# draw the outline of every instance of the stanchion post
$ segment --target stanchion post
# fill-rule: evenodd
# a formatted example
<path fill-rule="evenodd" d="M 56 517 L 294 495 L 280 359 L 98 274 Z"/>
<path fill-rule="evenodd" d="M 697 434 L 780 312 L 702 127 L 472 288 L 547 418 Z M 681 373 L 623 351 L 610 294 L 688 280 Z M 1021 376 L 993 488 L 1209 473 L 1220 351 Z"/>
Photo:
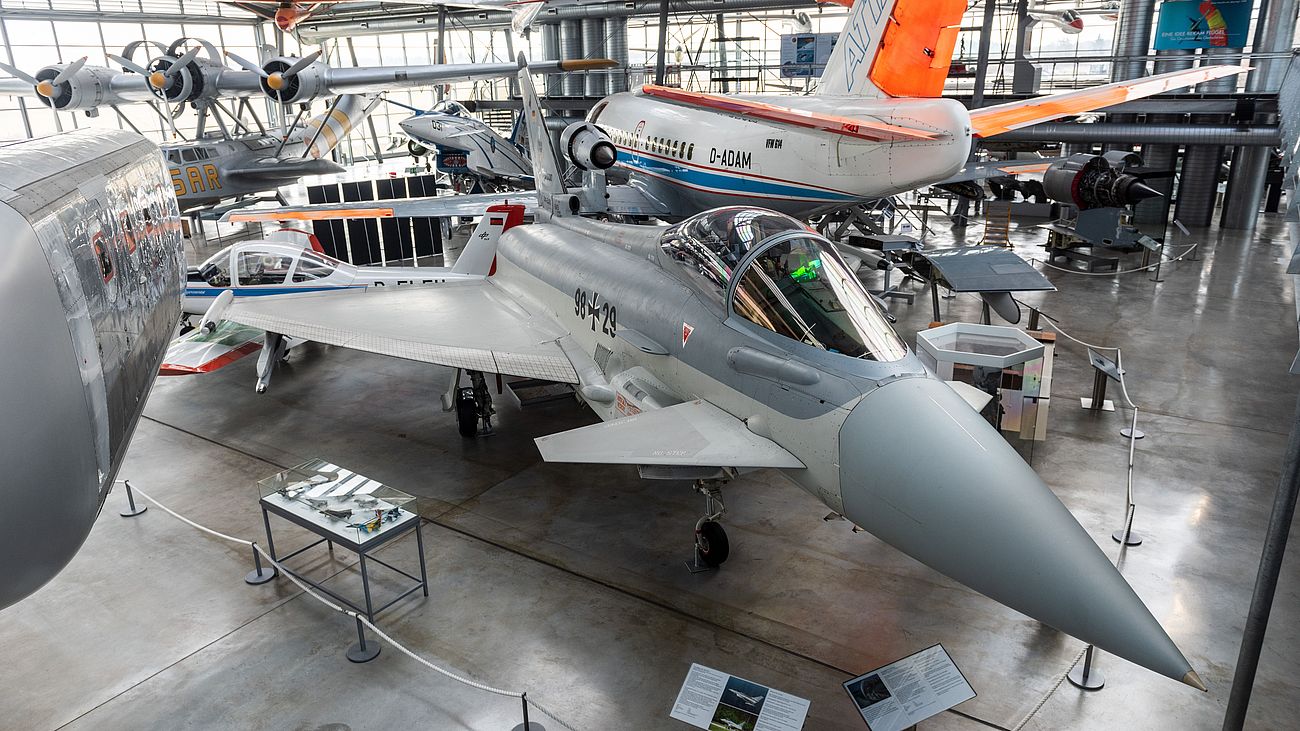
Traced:
<path fill-rule="evenodd" d="M 521 699 L 523 719 L 523 723 L 514 727 L 511 731 L 545 731 L 544 727 L 539 723 L 530 722 L 529 717 L 528 702 L 526 696 L 526 692 L 521 694 Z"/>
<path fill-rule="evenodd" d="M 1086 648 L 1084 660 L 1081 665 L 1077 665 L 1068 672 L 1067 678 L 1071 684 L 1084 690 L 1098 690 L 1104 686 L 1105 680 L 1101 671 L 1092 667 L 1094 648 L 1090 643 Z"/>
<path fill-rule="evenodd" d="M 147 511 L 147 506 L 143 505 L 137 506 L 134 500 L 132 489 L 128 480 L 123 481 L 128 501 L 129 509 L 119 512 L 120 517 L 135 517 Z"/>
<path fill-rule="evenodd" d="M 1030 331 L 1036 331 L 1040 330 L 1040 313 L 1037 307 L 1030 307 L 1030 315 L 1027 329 Z"/>
<path fill-rule="evenodd" d="M 1158 253 L 1157 261 L 1152 276 L 1149 281 L 1157 283 L 1161 283 L 1164 281 L 1161 277 L 1161 271 L 1162 263 L 1164 259 L 1165 244 L 1162 240 Z"/>
<path fill-rule="evenodd" d="M 380 654 L 381 648 L 377 642 L 368 644 L 365 637 L 363 625 L 359 615 L 356 615 L 356 623 L 358 638 L 358 642 L 350 646 L 346 653 L 347 659 L 354 663 L 363 663 L 371 661 Z"/>
<path fill-rule="evenodd" d="M 255 543 L 251 545 L 255 568 L 245 576 L 245 582 L 251 585 L 259 585 L 270 581 L 276 577 L 277 573 L 275 569 L 268 570 L 262 566 L 259 552 Z"/>

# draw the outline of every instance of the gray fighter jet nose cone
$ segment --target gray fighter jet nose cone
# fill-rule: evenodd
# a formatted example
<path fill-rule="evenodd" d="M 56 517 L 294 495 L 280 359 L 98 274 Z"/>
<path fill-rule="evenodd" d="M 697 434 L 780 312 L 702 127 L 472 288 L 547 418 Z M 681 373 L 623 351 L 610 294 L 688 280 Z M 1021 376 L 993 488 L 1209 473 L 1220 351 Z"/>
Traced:
<path fill-rule="evenodd" d="M 910 378 L 883 386 L 866 396 L 853 410 L 840 431 L 841 487 L 845 517 L 913 558 L 983 594 L 1044 623 L 1161 674 L 1185 682 L 1192 667 L 1104 553 L 1045 484 L 992 427 L 943 382 L 932 378 Z"/>

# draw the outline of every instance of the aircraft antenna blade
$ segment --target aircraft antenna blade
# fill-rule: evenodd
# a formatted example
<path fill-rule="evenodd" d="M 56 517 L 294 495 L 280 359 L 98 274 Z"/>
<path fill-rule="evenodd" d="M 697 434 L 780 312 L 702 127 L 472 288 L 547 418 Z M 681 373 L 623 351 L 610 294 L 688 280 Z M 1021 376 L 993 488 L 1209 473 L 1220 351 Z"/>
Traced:
<path fill-rule="evenodd" d="M 14 77 L 34 86 L 40 82 L 35 77 L 22 71 L 11 65 L 4 63 L 0 63 L 0 69 Z"/>
<path fill-rule="evenodd" d="M 60 85 L 64 83 L 78 72 L 87 62 L 89 56 L 84 56 L 65 67 L 51 82 L 56 86 Z"/>

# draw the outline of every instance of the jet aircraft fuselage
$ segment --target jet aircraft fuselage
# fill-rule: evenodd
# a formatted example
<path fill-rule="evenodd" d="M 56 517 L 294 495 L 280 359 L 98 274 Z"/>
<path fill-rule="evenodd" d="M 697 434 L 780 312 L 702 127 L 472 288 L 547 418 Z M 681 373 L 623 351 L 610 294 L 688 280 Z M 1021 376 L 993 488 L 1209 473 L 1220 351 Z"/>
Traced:
<path fill-rule="evenodd" d="M 739 99 L 777 104 L 783 107 L 935 132 L 935 139 L 873 142 L 828 131 L 775 123 L 745 115 L 674 103 L 637 91 L 612 95 L 595 107 L 588 118 L 608 133 L 619 148 L 618 168 L 626 172 L 632 184 L 678 211 L 694 211 L 749 202 L 799 217 L 859 201 L 889 196 L 953 176 L 968 161 L 971 143 L 969 115 L 963 105 L 952 99 L 909 99 L 824 96 L 752 96 Z"/>

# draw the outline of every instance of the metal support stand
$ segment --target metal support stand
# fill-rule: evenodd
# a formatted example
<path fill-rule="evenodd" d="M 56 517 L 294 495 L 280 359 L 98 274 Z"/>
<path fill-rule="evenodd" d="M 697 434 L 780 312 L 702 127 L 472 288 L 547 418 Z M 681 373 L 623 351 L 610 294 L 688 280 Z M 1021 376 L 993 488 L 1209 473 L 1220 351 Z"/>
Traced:
<path fill-rule="evenodd" d="M 254 585 L 259 585 L 270 581 L 277 577 L 277 571 L 273 568 L 267 569 L 262 566 L 259 553 L 255 543 L 252 548 L 255 569 L 247 574 L 244 579 L 247 584 Z"/>
<path fill-rule="evenodd" d="M 1161 277 L 1161 269 L 1164 258 L 1165 244 L 1162 242 L 1159 249 L 1157 261 L 1153 272 L 1153 276 L 1148 280 L 1157 283 L 1161 283 L 1165 281 Z"/>
<path fill-rule="evenodd" d="M 354 663 L 363 663 L 371 661 L 380 654 L 381 649 L 378 643 L 367 643 L 364 632 L 364 626 L 358 616 L 356 622 L 358 637 L 358 642 L 350 646 L 346 653 L 347 659 Z"/>
<path fill-rule="evenodd" d="M 1100 370 L 1095 370 L 1093 389 L 1091 398 L 1081 398 L 1081 404 L 1084 409 L 1096 411 L 1115 411 L 1114 402 L 1105 398 L 1108 376 Z"/>
<path fill-rule="evenodd" d="M 528 702 L 526 696 L 526 691 L 521 696 L 523 719 L 523 723 L 515 726 L 511 731 L 545 731 L 544 727 L 540 724 L 529 721 L 529 715 Z"/>
<path fill-rule="evenodd" d="M 119 512 L 120 517 L 135 517 L 147 511 L 147 506 L 143 505 L 137 506 L 134 500 L 132 489 L 128 480 L 124 480 L 123 482 L 128 500 L 129 509 Z"/>
<path fill-rule="evenodd" d="M 1142 439 L 1147 435 L 1141 430 L 1129 427 L 1125 427 L 1120 430 L 1120 434 L 1126 439 Z"/>
<path fill-rule="evenodd" d="M 1040 320 L 1041 312 L 1035 307 L 1030 307 L 1030 314 L 1027 329 L 1030 331 L 1038 331 L 1041 329 L 1040 324 Z"/>
<path fill-rule="evenodd" d="M 1086 649 L 1083 663 L 1074 667 L 1067 675 L 1069 682 L 1079 688 L 1090 691 L 1101 689 L 1105 683 L 1104 675 L 1100 671 L 1092 667 L 1094 648 L 1090 643 Z"/>

